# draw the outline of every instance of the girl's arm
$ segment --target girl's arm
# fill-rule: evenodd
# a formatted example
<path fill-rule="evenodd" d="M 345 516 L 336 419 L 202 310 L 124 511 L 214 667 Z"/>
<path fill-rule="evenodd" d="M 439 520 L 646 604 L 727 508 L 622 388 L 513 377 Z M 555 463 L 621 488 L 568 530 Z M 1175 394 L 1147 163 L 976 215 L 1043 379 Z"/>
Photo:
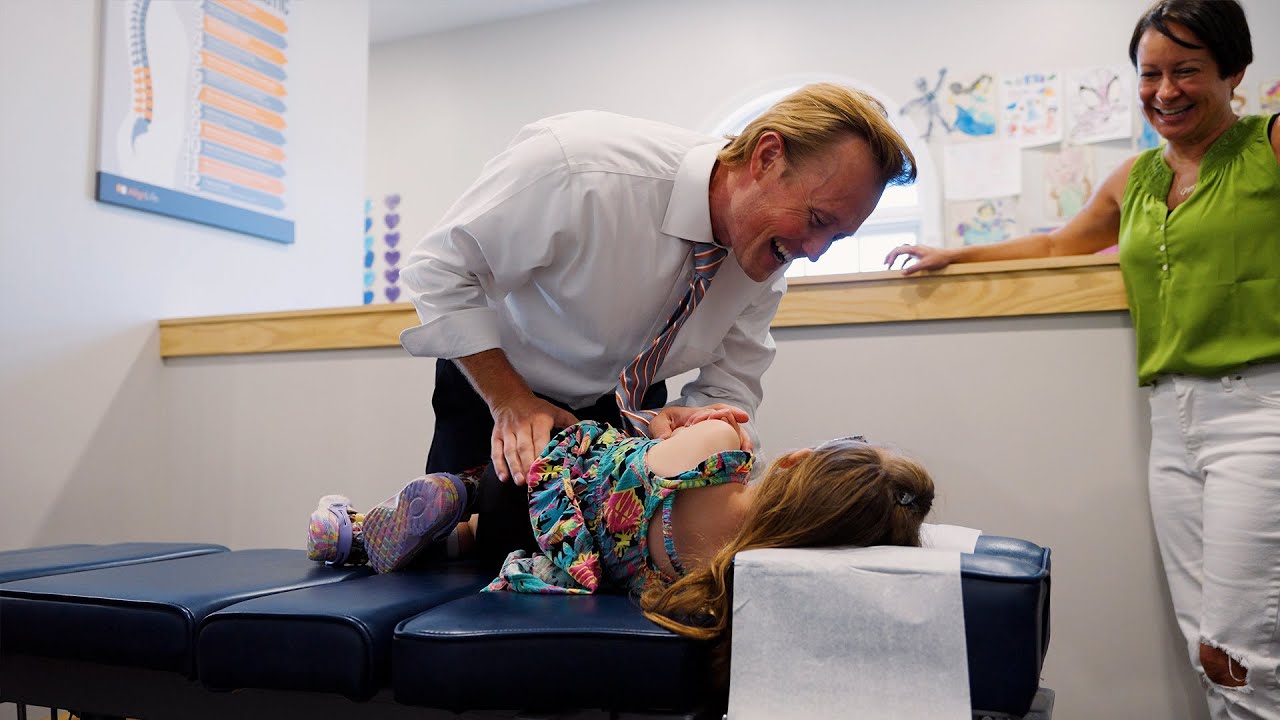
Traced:
<path fill-rule="evenodd" d="M 705 459 L 720 452 L 742 449 L 742 441 L 739 429 L 730 421 L 717 418 L 711 418 L 695 424 L 678 428 L 670 437 L 657 443 L 649 449 L 646 458 L 650 471 L 659 476 L 671 477 L 696 467 Z"/>

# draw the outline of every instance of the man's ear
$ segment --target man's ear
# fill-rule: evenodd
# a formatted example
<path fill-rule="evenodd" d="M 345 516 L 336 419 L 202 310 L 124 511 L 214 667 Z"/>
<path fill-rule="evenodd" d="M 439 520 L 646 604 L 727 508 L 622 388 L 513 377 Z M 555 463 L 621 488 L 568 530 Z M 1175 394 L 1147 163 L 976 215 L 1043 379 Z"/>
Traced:
<path fill-rule="evenodd" d="M 750 166 L 752 178 L 758 180 L 772 169 L 780 162 L 784 164 L 778 167 L 785 167 L 785 142 L 783 138 L 778 132 L 770 130 L 763 132 L 758 140 L 750 158 Z"/>
<path fill-rule="evenodd" d="M 813 448 L 802 448 L 786 454 L 778 458 L 778 465 L 782 468 L 791 468 L 813 453 Z"/>

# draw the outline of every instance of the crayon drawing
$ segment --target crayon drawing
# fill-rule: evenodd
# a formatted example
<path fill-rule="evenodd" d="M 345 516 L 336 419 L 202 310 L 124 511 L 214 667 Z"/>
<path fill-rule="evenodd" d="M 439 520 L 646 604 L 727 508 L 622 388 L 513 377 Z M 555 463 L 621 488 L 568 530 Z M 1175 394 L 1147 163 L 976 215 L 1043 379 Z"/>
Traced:
<path fill-rule="evenodd" d="M 1091 194 L 1094 186 L 1094 164 L 1092 147 L 1068 147 L 1059 152 L 1044 153 L 1044 217 L 1053 221 L 1066 220 L 1078 213 Z"/>
<path fill-rule="evenodd" d="M 973 137 L 984 137 L 994 135 L 996 131 L 998 108 L 994 78 L 988 74 L 982 74 L 970 82 L 949 82 L 945 103 L 951 117 L 950 132 Z"/>
<path fill-rule="evenodd" d="M 1280 112 L 1280 77 L 1275 77 L 1261 82 L 1259 86 L 1259 97 L 1260 113 L 1269 115 Z"/>
<path fill-rule="evenodd" d="M 1163 139 L 1151 126 L 1144 118 L 1142 118 L 1140 131 L 1136 139 L 1136 149 L 1140 151 L 1156 147 L 1163 143 Z"/>
<path fill-rule="evenodd" d="M 962 245 L 983 245 L 1002 241 L 1013 237 L 1016 231 L 1017 197 L 1008 197 L 954 202 L 948 202 L 947 207 L 946 244 L 951 246 Z"/>
<path fill-rule="evenodd" d="M 943 191 L 948 200 L 971 200 L 1019 194 L 1022 190 L 1022 151 L 1016 143 L 1005 141 L 947 143 L 943 147 Z"/>
<path fill-rule="evenodd" d="M 1001 77 L 1001 136 L 1025 146 L 1041 145 L 1060 141 L 1063 137 L 1062 94 L 1063 80 L 1057 72 L 1032 72 Z"/>
<path fill-rule="evenodd" d="M 944 116 L 938 102 L 938 94 L 947 71 L 945 67 L 939 69 L 937 79 L 931 87 L 928 80 L 924 77 L 918 77 L 915 83 L 916 89 L 921 94 L 902 105 L 899 111 L 899 115 L 910 115 L 914 118 L 924 117 L 925 130 L 922 136 L 925 140 L 930 139 L 935 121 L 945 130 L 950 133 L 951 127 L 947 120 Z"/>
<path fill-rule="evenodd" d="M 1231 103 L 1232 111 L 1238 115 L 1242 115 L 1246 113 L 1249 103 L 1248 98 L 1244 91 L 1240 88 L 1236 88 L 1231 99 Z"/>
<path fill-rule="evenodd" d="M 1133 94 L 1131 72 L 1123 68 L 1111 67 L 1097 67 L 1068 72 L 1067 132 L 1067 140 L 1071 145 L 1132 138 L 1131 98 Z"/>

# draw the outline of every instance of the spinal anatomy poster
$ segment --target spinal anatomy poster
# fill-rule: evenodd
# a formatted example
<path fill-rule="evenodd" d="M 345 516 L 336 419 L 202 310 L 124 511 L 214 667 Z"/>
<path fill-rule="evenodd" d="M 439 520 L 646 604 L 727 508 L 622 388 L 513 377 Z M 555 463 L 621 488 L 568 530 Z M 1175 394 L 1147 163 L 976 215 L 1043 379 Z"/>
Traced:
<path fill-rule="evenodd" d="M 150 211 L 286 243 L 294 242 L 287 145 L 289 29 L 296 3 L 291 0 L 194 0 L 182 2 L 154 2 L 150 0 L 103 0 L 102 106 L 96 199 L 100 201 Z"/>

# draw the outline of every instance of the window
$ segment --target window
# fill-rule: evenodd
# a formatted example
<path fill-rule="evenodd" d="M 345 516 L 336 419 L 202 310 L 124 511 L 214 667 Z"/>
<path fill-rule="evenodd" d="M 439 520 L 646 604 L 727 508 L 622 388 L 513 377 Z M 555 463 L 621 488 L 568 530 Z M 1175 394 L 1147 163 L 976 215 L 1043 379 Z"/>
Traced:
<path fill-rule="evenodd" d="M 882 260 L 892 248 L 902 244 L 939 244 L 939 210 L 936 177 L 928 150 L 910 119 L 899 115 L 897 104 L 865 84 L 843 78 L 824 78 L 812 77 L 790 82 L 767 92 L 758 94 L 729 114 L 712 132 L 718 135 L 736 135 L 760 114 L 781 98 L 809 82 L 828 81 L 863 89 L 885 104 L 890 120 L 906 140 L 917 162 L 917 181 L 912 185 L 887 187 L 876 209 L 854 236 L 836 241 L 816 263 L 803 258 L 794 260 L 786 272 L 787 277 L 809 277 L 886 270 Z"/>

